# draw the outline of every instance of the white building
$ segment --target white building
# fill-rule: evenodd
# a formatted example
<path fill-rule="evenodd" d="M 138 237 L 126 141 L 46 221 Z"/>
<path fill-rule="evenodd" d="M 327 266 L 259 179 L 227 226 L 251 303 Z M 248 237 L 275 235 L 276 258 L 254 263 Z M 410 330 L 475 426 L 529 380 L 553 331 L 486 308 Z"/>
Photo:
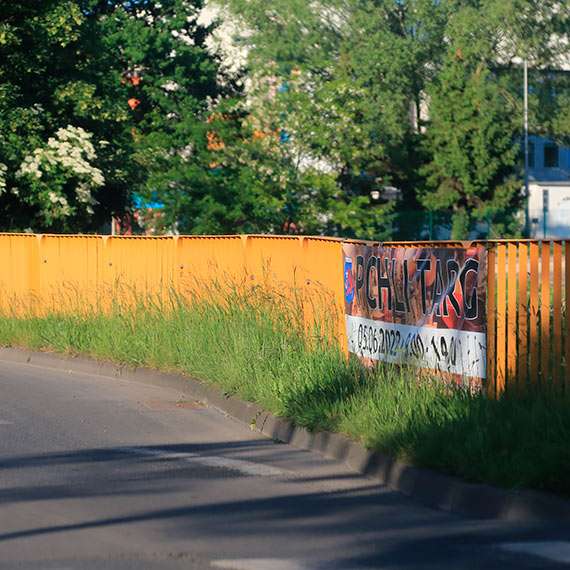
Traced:
<path fill-rule="evenodd" d="M 528 208 L 528 221 L 531 238 L 554 238 L 563 239 L 570 238 L 570 149 L 558 146 L 547 139 L 531 136 L 529 140 L 529 169 L 528 173 L 529 185 Z"/>

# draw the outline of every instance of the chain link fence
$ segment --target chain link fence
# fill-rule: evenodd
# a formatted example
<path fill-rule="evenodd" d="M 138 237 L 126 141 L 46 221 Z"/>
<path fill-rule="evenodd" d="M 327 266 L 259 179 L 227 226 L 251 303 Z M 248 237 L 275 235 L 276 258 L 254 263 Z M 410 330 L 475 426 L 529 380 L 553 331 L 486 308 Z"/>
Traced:
<path fill-rule="evenodd" d="M 382 229 L 390 235 L 390 239 L 397 241 L 466 239 L 464 240 L 516 238 L 553 239 L 570 239 L 570 208 L 555 208 L 535 210 L 508 210 L 497 212 L 489 212 L 482 215 L 469 214 L 464 216 L 452 211 L 417 210 L 398 210 L 391 215 L 388 228 Z"/>

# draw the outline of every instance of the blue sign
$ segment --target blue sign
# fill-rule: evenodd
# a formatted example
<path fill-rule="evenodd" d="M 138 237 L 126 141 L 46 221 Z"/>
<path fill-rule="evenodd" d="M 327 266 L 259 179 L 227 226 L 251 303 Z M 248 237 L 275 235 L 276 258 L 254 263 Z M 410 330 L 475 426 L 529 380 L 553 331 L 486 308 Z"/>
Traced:
<path fill-rule="evenodd" d="M 354 282 L 352 274 L 352 258 L 346 256 L 345 260 L 344 273 L 344 280 L 345 300 L 349 303 L 353 300 L 355 295 L 355 291 Z"/>

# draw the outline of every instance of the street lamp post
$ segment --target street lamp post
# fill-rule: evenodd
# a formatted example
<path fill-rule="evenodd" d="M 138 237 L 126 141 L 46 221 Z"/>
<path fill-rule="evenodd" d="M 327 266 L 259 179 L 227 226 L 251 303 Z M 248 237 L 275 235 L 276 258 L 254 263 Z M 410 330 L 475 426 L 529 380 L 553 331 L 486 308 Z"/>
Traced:
<path fill-rule="evenodd" d="M 526 57 L 523 61 L 524 79 L 524 139 L 524 181 L 525 197 L 527 201 L 526 210 L 526 228 L 530 237 L 531 229 L 530 218 L 529 191 L 529 176 L 528 172 L 529 168 L 529 152 L 528 129 L 528 63 Z"/>
<path fill-rule="evenodd" d="M 526 197 L 528 198 L 529 194 L 529 182 L 528 178 L 529 160 L 528 124 L 528 66 L 526 58 L 524 61 L 524 147 L 525 165 L 524 180 Z"/>

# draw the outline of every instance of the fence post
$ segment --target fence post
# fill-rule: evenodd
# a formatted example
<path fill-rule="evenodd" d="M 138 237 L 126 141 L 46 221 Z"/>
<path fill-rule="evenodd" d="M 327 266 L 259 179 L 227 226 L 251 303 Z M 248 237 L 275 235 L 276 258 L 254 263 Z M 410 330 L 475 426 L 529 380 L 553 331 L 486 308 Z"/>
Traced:
<path fill-rule="evenodd" d="M 517 346 L 518 356 L 518 387 L 519 391 L 524 392 L 526 388 L 526 384 L 528 380 L 528 319 L 529 315 L 528 296 L 528 245 L 525 243 L 519 243 L 518 283 L 519 287 L 518 324 L 518 342 Z"/>
<path fill-rule="evenodd" d="M 570 239 L 565 242 L 565 385 L 566 394 L 568 394 L 567 390 L 570 385 Z"/>
<path fill-rule="evenodd" d="M 552 301 L 552 382 L 556 389 L 560 389 L 562 367 L 558 364 L 562 364 L 562 265 L 562 244 L 559 242 L 553 242 L 553 277 L 552 281 L 553 285 Z"/>
<path fill-rule="evenodd" d="M 551 245 L 550 241 L 544 241 L 541 245 L 541 280 L 540 303 L 540 336 L 541 358 L 541 381 L 543 385 L 548 376 L 551 369 L 550 356 L 550 312 L 552 304 L 551 302 L 550 287 L 551 283 L 550 276 L 550 249 Z"/>
<path fill-rule="evenodd" d="M 518 262 L 518 249 L 516 241 L 508 244 L 508 274 L 507 293 L 508 297 L 507 306 L 507 319 L 508 324 L 507 329 L 507 373 L 506 380 L 508 388 L 512 388 L 517 376 L 517 352 L 518 348 L 517 335 L 517 284 Z"/>
<path fill-rule="evenodd" d="M 529 275 L 530 279 L 529 321 L 530 343 L 530 373 L 529 378 L 531 382 L 536 382 L 538 376 L 539 366 L 539 333 L 538 329 L 539 323 L 539 244 L 535 242 L 530 242 L 530 271 Z"/>
<path fill-rule="evenodd" d="M 496 306 L 496 391 L 497 398 L 501 396 L 505 389 L 507 372 L 507 342 L 506 344 L 507 336 L 507 246 L 504 242 L 497 244 L 497 274 L 496 293 L 497 297 Z"/>
<path fill-rule="evenodd" d="M 486 325 L 487 341 L 487 386 L 492 397 L 497 397 L 496 374 L 496 337 L 495 328 L 496 324 L 495 309 L 496 282 L 495 265 L 495 261 L 496 253 L 494 244 L 487 244 L 487 303 L 487 321 Z"/>
<path fill-rule="evenodd" d="M 35 239 L 30 238 L 29 247 L 27 248 L 28 258 L 28 276 L 27 291 L 23 288 L 18 293 L 21 299 L 25 299 L 32 314 L 39 315 L 42 307 L 41 294 L 40 265 L 39 253 L 42 235 L 35 235 Z M 20 236 L 11 236 L 10 240 L 16 240 L 27 239 Z"/>

